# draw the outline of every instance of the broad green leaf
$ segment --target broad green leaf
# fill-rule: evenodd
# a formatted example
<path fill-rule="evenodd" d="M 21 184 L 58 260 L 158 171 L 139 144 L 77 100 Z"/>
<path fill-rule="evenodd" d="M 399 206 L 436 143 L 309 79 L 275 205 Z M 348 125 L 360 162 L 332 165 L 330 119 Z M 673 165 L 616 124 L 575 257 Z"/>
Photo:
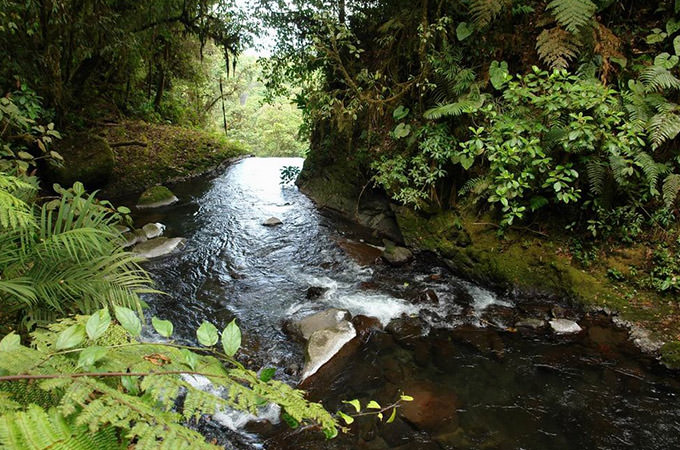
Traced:
<path fill-rule="evenodd" d="M 369 409 L 380 409 L 382 408 L 376 401 L 372 400 L 367 404 L 366 408 Z"/>
<path fill-rule="evenodd" d="M 473 26 L 472 26 L 466 22 L 460 22 L 456 28 L 456 35 L 458 40 L 461 41 L 465 40 L 468 37 L 472 34 L 474 30 Z"/>
<path fill-rule="evenodd" d="M 355 409 L 358 414 L 361 410 L 361 406 L 360 403 L 358 399 L 352 399 L 354 400 L 347 401 L 343 401 L 343 403 L 352 405 Z"/>
<path fill-rule="evenodd" d="M 505 85 L 508 78 L 509 71 L 507 62 L 503 61 L 500 62 L 496 61 L 492 61 L 490 65 L 489 70 L 490 81 L 492 85 L 495 89 L 500 90 Z"/>
<path fill-rule="evenodd" d="M 680 21 L 673 18 L 670 18 L 666 23 L 666 33 L 670 36 L 672 35 L 679 30 L 680 30 Z"/>
<path fill-rule="evenodd" d="M 270 381 L 272 379 L 276 372 L 276 368 L 271 367 L 262 370 L 259 377 L 261 381 L 266 382 Z"/>
<path fill-rule="evenodd" d="M 62 161 L 63 161 L 63 158 L 61 154 L 55 151 L 50 151 L 50 156 L 55 159 Z"/>
<path fill-rule="evenodd" d="M 673 41 L 674 51 L 676 55 L 680 56 L 680 36 L 676 36 Z"/>
<path fill-rule="evenodd" d="M 409 135 L 411 130 L 411 129 L 410 125 L 402 123 L 399 123 L 395 128 L 393 131 L 393 135 L 396 139 L 400 139 L 405 137 Z"/>
<path fill-rule="evenodd" d="M 84 368 L 93 366 L 95 362 L 105 357 L 108 352 L 108 349 L 103 347 L 97 346 L 86 347 L 80 354 L 77 366 Z"/>
<path fill-rule="evenodd" d="M 404 105 L 399 105 L 393 112 L 393 118 L 398 121 L 404 118 L 409 114 L 410 110 L 410 109 L 403 106 Z"/>
<path fill-rule="evenodd" d="M 187 349 L 182 349 L 181 352 L 184 358 L 184 363 L 188 366 L 193 370 L 197 369 L 196 368 L 196 365 L 198 361 L 198 356 L 193 352 Z"/>
<path fill-rule="evenodd" d="M 403 401 L 407 401 L 409 402 L 414 400 L 414 398 L 413 397 L 408 395 L 402 394 L 400 397 L 401 400 Z"/>
<path fill-rule="evenodd" d="M 130 214 L 131 212 L 132 211 L 128 208 L 124 206 L 119 206 L 117 209 L 118 212 L 122 214 Z"/>
<path fill-rule="evenodd" d="M 3 338 L 0 342 L 0 351 L 8 352 L 16 350 L 21 347 L 20 340 L 20 336 L 16 334 L 13 330 Z"/>
<path fill-rule="evenodd" d="M 241 332 L 234 319 L 226 326 L 222 333 L 222 346 L 226 355 L 230 356 L 234 356 L 238 350 L 241 344 Z"/>
<path fill-rule="evenodd" d="M 139 319 L 134 311 L 128 308 L 119 306 L 115 306 L 115 314 L 116 318 L 123 328 L 129 332 L 132 336 L 138 336 L 141 332 L 142 327 Z"/>
<path fill-rule="evenodd" d="M 392 409 L 392 413 L 391 414 L 387 420 L 386 423 L 391 423 L 395 420 L 396 416 L 397 409 L 396 407 Z"/>
<path fill-rule="evenodd" d="M 460 158 L 460 163 L 464 170 L 469 170 L 472 166 L 474 162 L 474 157 L 470 157 L 462 156 Z"/>
<path fill-rule="evenodd" d="M 33 155 L 30 154 L 30 153 L 23 151 L 19 151 L 17 154 L 18 157 L 22 159 L 27 160 L 33 159 Z"/>
<path fill-rule="evenodd" d="M 104 308 L 97 311 L 91 315 L 86 324 L 86 331 L 88 336 L 90 340 L 95 340 L 102 336 L 106 331 L 110 324 L 111 320 L 108 308 Z"/>
<path fill-rule="evenodd" d="M 169 321 L 160 319 L 154 316 L 152 319 L 152 325 L 157 332 L 162 336 L 167 338 L 171 336 L 173 332 L 173 324 Z"/>
<path fill-rule="evenodd" d="M 62 350 L 69 349 L 75 347 L 81 343 L 86 339 L 85 328 L 81 325 L 73 325 L 58 334 L 55 346 L 57 350 Z"/>
<path fill-rule="evenodd" d="M 346 414 L 341 411 L 338 411 L 338 415 L 344 420 L 347 425 L 349 425 L 353 423 L 355 419 L 352 417 Z"/>
<path fill-rule="evenodd" d="M 205 321 L 203 322 L 196 332 L 197 337 L 200 344 L 208 347 L 213 346 L 218 342 L 219 338 L 219 334 L 217 329 L 212 323 Z"/>

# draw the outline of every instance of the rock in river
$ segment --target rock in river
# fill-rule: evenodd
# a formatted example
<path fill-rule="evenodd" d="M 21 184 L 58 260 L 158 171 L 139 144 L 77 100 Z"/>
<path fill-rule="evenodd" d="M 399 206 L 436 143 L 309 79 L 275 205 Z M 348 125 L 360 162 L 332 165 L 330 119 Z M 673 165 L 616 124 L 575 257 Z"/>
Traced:
<path fill-rule="evenodd" d="M 162 235 L 165 229 L 165 225 L 158 223 L 149 223 L 141 227 L 147 239 L 152 239 L 158 237 Z"/>
<path fill-rule="evenodd" d="M 333 308 L 304 317 L 297 321 L 290 322 L 289 331 L 305 340 L 309 340 L 312 334 L 317 331 L 324 329 L 329 329 L 337 327 L 344 322 L 348 322 L 352 319 L 349 311 Z"/>
<path fill-rule="evenodd" d="M 185 238 L 168 238 L 161 237 L 137 244 L 132 251 L 140 256 L 148 259 L 166 255 L 185 245 Z"/>
<path fill-rule="evenodd" d="M 342 347 L 356 336 L 356 330 L 350 321 L 343 321 L 335 327 L 317 330 L 311 335 L 307 344 L 305 365 L 302 376 L 303 380 L 315 373 L 339 351 L 343 348 Z"/>
<path fill-rule="evenodd" d="M 170 205 L 180 200 L 165 186 L 153 186 L 142 193 L 139 198 L 136 206 L 141 209 L 146 208 L 153 208 Z"/>
<path fill-rule="evenodd" d="M 582 328 L 575 322 L 567 319 L 552 319 L 549 323 L 553 331 L 557 334 L 573 334 L 581 332 Z"/>
<path fill-rule="evenodd" d="M 279 218 L 275 217 L 271 217 L 267 219 L 261 224 L 264 226 L 273 227 L 279 225 L 281 225 L 283 223 Z"/>
<path fill-rule="evenodd" d="M 395 266 L 399 266 L 403 265 L 407 263 L 413 259 L 413 255 L 411 251 L 404 247 L 397 246 L 393 243 L 386 240 L 385 243 L 385 249 L 383 252 L 382 256 L 390 265 Z"/>

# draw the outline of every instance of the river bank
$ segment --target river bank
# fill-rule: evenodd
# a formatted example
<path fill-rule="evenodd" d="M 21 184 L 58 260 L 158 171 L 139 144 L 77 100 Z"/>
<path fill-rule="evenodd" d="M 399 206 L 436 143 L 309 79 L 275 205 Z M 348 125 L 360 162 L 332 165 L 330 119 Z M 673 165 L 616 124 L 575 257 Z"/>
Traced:
<path fill-rule="evenodd" d="M 680 368 L 680 309 L 671 297 L 634 286 L 624 279 L 638 270 L 642 272 L 651 256 L 645 242 L 611 245 L 594 256 L 595 262 L 588 267 L 579 265 L 570 244 L 571 237 L 565 231 L 537 232 L 528 228 L 511 229 L 500 238 L 492 218 L 481 216 L 469 207 L 439 212 L 417 212 L 392 203 L 378 191 L 367 188 L 358 163 L 318 153 L 308 158 L 298 181 L 299 188 L 321 207 L 335 211 L 348 218 L 371 228 L 379 235 L 403 241 L 411 249 L 432 252 L 440 256 L 453 271 L 467 279 L 485 284 L 502 293 L 510 293 L 514 296 L 543 298 L 549 301 L 561 300 L 585 311 L 599 311 L 611 316 L 616 324 L 629 330 L 631 340 L 641 349 L 657 358 L 668 367 Z M 621 274 L 621 279 L 613 279 L 611 273 Z"/>

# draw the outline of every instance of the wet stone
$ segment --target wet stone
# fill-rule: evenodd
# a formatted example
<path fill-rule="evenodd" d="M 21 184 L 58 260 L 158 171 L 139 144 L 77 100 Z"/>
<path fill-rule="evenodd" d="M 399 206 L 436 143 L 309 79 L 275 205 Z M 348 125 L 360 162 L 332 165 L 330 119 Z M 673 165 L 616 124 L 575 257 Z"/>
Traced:
<path fill-rule="evenodd" d="M 565 319 L 554 319 L 549 322 L 551 328 L 556 334 L 560 335 L 571 334 L 575 334 L 581 332 L 582 328 L 575 322 L 571 320 Z"/>
<path fill-rule="evenodd" d="M 142 228 L 142 230 L 147 239 L 153 239 L 158 237 L 162 235 L 165 229 L 165 225 L 158 223 L 146 223 Z"/>
<path fill-rule="evenodd" d="M 385 249 L 382 254 L 383 259 L 393 266 L 401 266 L 406 264 L 413 259 L 413 253 L 408 249 L 404 247 L 397 246 L 390 242 L 386 241 Z"/>
<path fill-rule="evenodd" d="M 542 319 L 530 318 L 523 318 L 516 322 L 515 325 L 516 328 L 524 328 L 528 329 L 537 330 L 544 328 L 546 326 L 546 322 Z"/>
<path fill-rule="evenodd" d="M 283 223 L 279 218 L 275 217 L 271 217 L 262 222 L 262 226 L 272 227 L 280 225 Z"/>
<path fill-rule="evenodd" d="M 328 290 L 328 288 L 324 287 L 314 286 L 310 286 L 307 290 L 305 295 L 308 300 L 315 300 L 321 298 Z"/>
<path fill-rule="evenodd" d="M 186 240 L 183 238 L 167 238 L 162 237 L 140 243 L 135 246 L 132 251 L 142 257 L 149 259 L 166 255 L 175 251 L 183 247 Z"/>
<path fill-rule="evenodd" d="M 304 340 L 308 340 L 314 332 L 324 329 L 334 328 L 343 322 L 351 321 L 351 314 L 347 311 L 333 308 L 304 317 L 299 320 L 291 322 L 287 327 L 287 331 L 299 336 Z"/>
<path fill-rule="evenodd" d="M 422 304 L 435 305 L 439 304 L 439 299 L 436 293 L 433 289 L 428 288 L 416 296 L 413 302 L 417 304 Z"/>

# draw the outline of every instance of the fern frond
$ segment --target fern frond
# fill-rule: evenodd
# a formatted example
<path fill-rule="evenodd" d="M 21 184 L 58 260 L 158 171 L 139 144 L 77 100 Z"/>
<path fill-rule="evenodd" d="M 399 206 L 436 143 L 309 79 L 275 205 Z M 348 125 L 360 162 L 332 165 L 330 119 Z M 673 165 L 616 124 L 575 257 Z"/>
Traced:
<path fill-rule="evenodd" d="M 591 193 L 595 196 L 599 196 L 603 193 L 606 177 L 606 164 L 601 160 L 592 158 L 587 161 L 586 170 Z"/>
<path fill-rule="evenodd" d="M 574 33 L 578 31 L 587 24 L 592 18 L 598 7 L 589 0 L 553 0 L 548 4 L 547 9 L 551 11 L 559 24 L 568 31 Z"/>
<path fill-rule="evenodd" d="M 674 173 L 667 176 L 664 180 L 662 190 L 662 194 L 664 202 L 666 207 L 672 206 L 676 199 L 680 190 L 680 175 Z"/>
<path fill-rule="evenodd" d="M 552 69 L 566 69 L 571 61 L 577 56 L 577 51 L 580 45 L 573 34 L 559 27 L 543 30 L 537 38 L 536 47 L 539 58 Z"/>
<path fill-rule="evenodd" d="M 458 101 L 444 105 L 439 105 L 424 112 L 423 117 L 430 120 L 436 120 L 445 117 L 455 117 L 479 109 L 486 101 L 486 95 L 478 95 L 473 96 L 461 97 Z"/>
<path fill-rule="evenodd" d="M 667 89 L 674 89 L 672 90 L 680 89 L 680 80 L 673 75 L 671 71 L 662 66 L 654 65 L 646 68 L 640 73 L 640 78 L 644 85 L 647 92 L 658 92 Z"/>
<path fill-rule="evenodd" d="M 507 0 L 472 0 L 469 7 L 474 23 L 478 28 L 482 28 L 490 24 L 510 2 Z"/>
<path fill-rule="evenodd" d="M 680 132 L 680 117 L 677 105 L 671 104 L 672 106 L 665 108 L 650 119 L 649 124 L 650 133 L 652 141 L 652 148 L 656 149 L 664 143 L 675 138 Z"/>

